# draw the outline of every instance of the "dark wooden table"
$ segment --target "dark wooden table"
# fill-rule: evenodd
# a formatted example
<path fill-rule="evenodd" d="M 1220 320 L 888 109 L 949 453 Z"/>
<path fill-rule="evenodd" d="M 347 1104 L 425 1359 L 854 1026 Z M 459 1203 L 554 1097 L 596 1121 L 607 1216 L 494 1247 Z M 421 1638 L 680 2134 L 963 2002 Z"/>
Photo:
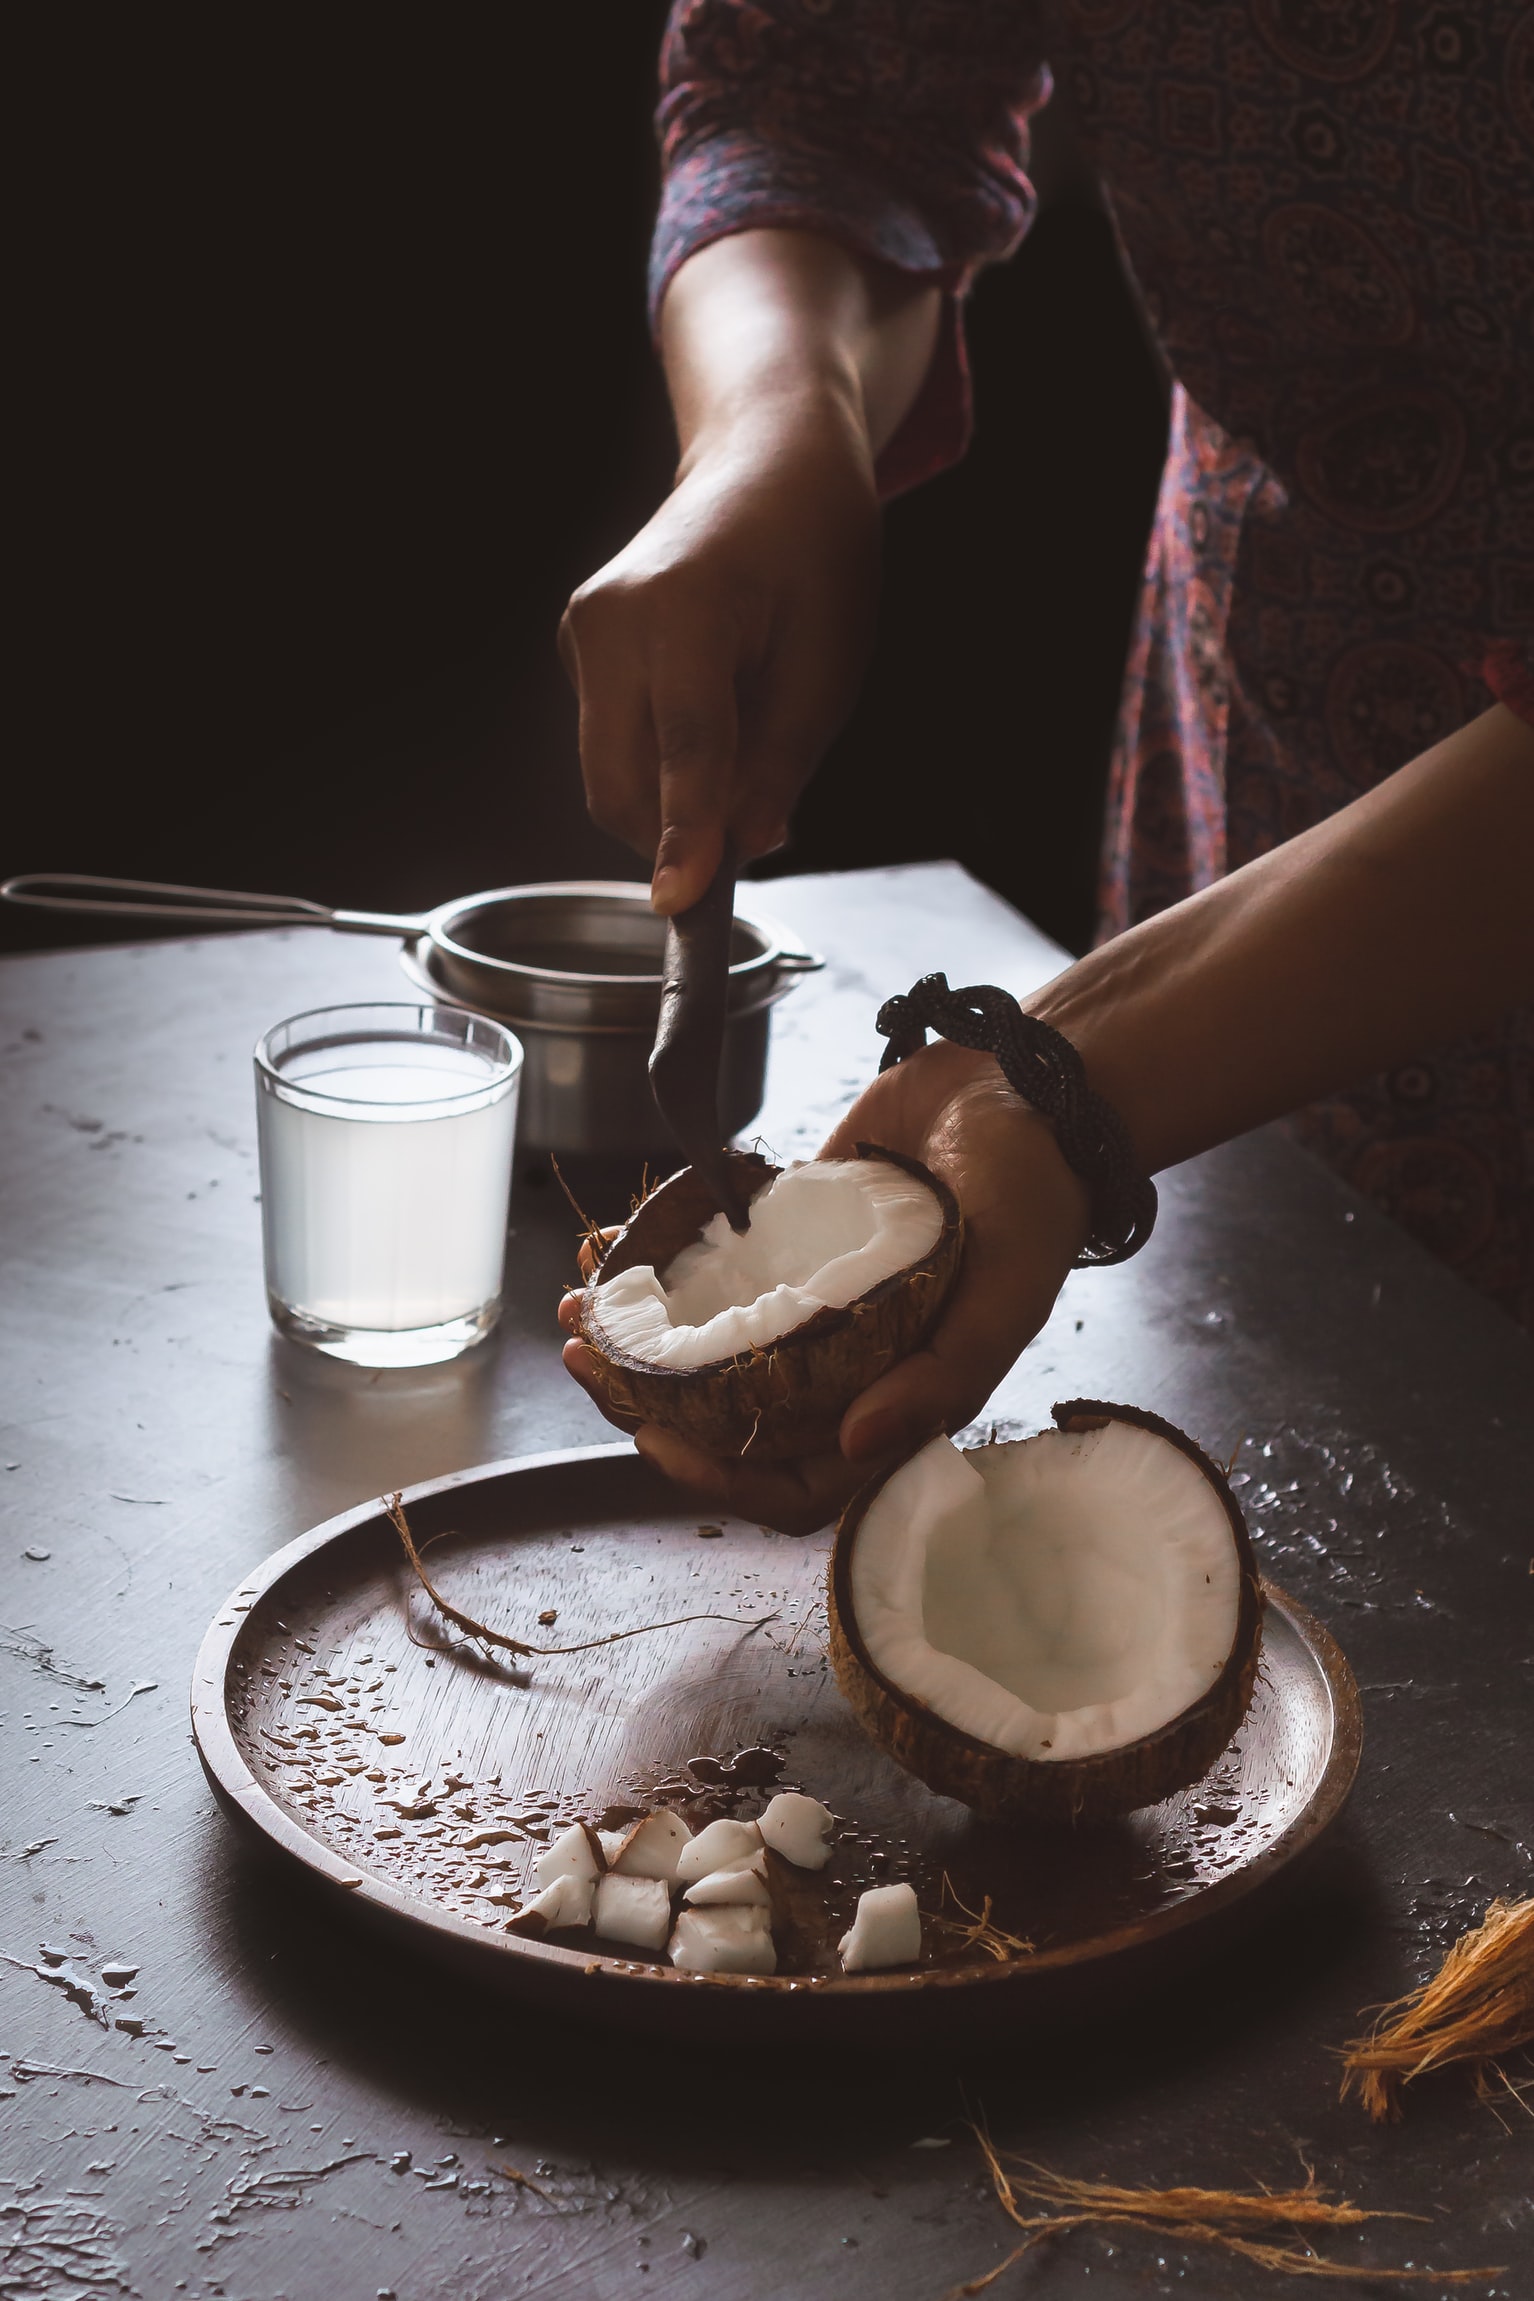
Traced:
<path fill-rule="evenodd" d="M 203 1625 L 243 1572 L 304 1527 L 392 1485 L 607 1434 L 559 1367 L 552 1315 L 574 1228 L 557 1194 L 524 1177 L 514 1203 L 509 1316 L 496 1340 L 451 1368 L 369 1376 L 274 1340 L 262 1300 L 249 1049 L 261 1027 L 305 1005 L 404 992 L 388 945 L 316 935 L 258 935 L 8 960 L 0 971 L 5 1284 L 0 1649 L 6 1781 L 0 1824 L 0 2296 L 224 2295 L 231 2301 L 496 2301 L 525 2294 L 933 2301 L 1009 2248 L 965 2116 L 984 2112 L 998 2141 L 1071 2174 L 1128 2182 L 1289 2185 L 1303 2160 L 1366 2204 L 1429 2216 L 1333 2239 L 1340 2260 L 1508 2265 L 1471 2292 L 1534 2293 L 1530 2123 L 1509 2101 L 1498 2118 L 1453 2077 L 1424 2085 L 1400 2128 L 1375 2129 L 1337 2099 L 1336 2049 L 1367 2007 L 1417 1980 L 1495 1893 L 1533 1891 L 1534 1356 L 1526 1339 L 1275 1133 L 1248 1139 L 1165 1178 L 1158 1236 L 1124 1271 L 1078 1276 L 994 1406 L 1003 1424 L 1037 1425 L 1053 1398 L 1086 1392 L 1152 1405 L 1240 1463 L 1264 1567 L 1336 1631 L 1365 1688 L 1366 1750 L 1354 1802 L 1301 1881 L 1157 2003 L 1045 2044 L 997 2039 L 989 2057 L 795 2065 L 558 2029 L 382 1951 L 320 1910 L 293 1877 L 238 1845 L 206 1788 L 186 1731 L 188 1672 Z M 1008 908 L 947 865 L 777 884 L 770 902 L 828 951 L 832 965 L 780 1010 L 763 1134 L 780 1153 L 808 1151 L 873 1068 L 875 1005 L 927 967 L 1026 988 L 1060 957 Z M 1178 2293 L 1220 2301 L 1278 2283 L 1255 2269 L 1138 2235 L 1083 2233 L 1006 2272 L 999 2294 Z M 92 2019 L 92 1993 L 114 1960 L 136 1968 L 138 2037 Z"/>

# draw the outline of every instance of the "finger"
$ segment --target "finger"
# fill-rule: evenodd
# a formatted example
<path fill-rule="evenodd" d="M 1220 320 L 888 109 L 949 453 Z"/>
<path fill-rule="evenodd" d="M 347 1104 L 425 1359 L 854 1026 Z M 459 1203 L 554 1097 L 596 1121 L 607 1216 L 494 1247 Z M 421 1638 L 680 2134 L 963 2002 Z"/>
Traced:
<path fill-rule="evenodd" d="M 758 860 L 778 852 L 788 844 L 791 826 L 791 803 L 781 805 L 770 795 L 756 795 L 731 819 L 730 829 L 735 851 L 743 863 Z"/>
<path fill-rule="evenodd" d="M 822 626 L 806 640 L 776 648 L 759 673 L 740 686 L 741 727 L 730 828 L 739 853 L 748 861 L 785 845 L 795 806 L 848 713 L 857 686 L 847 667 L 836 663 L 834 678 L 823 659 L 829 641 Z"/>
<path fill-rule="evenodd" d="M 940 1432 L 957 1430 L 974 1419 L 1049 1314 L 1057 1286 L 1029 1287 L 1015 1268 L 992 1271 L 983 1255 L 970 1255 L 929 1342 L 874 1383 L 849 1409 L 841 1428 L 841 1449 L 848 1462 L 865 1463 L 893 1452 L 906 1453 Z"/>
<path fill-rule="evenodd" d="M 648 1424 L 636 1432 L 636 1446 L 645 1459 L 707 1507 L 794 1535 L 807 1535 L 833 1522 L 852 1495 L 882 1465 L 852 1464 L 835 1455 L 754 1466 L 743 1460 L 726 1461 L 705 1455 L 672 1434 Z"/>
<path fill-rule="evenodd" d="M 779 744 L 769 748 L 758 741 L 743 746 L 736 770 L 736 787 L 729 826 L 733 843 L 742 861 L 751 861 L 776 851 L 787 843 L 794 807 L 818 760 L 820 749 L 786 752 Z"/>
<path fill-rule="evenodd" d="M 792 677 L 789 667 L 773 664 L 770 671 L 774 691 L 765 695 L 761 676 L 742 685 L 739 704 L 740 720 L 730 831 L 738 852 L 745 861 L 769 853 L 786 844 L 793 810 L 835 730 L 833 725 L 816 726 L 800 716 L 777 690 Z"/>
<path fill-rule="evenodd" d="M 594 1242 L 589 1237 L 583 1239 L 578 1250 L 578 1266 L 585 1281 L 589 1284 L 599 1266 Z M 617 1236 L 622 1225 L 610 1225 L 601 1229 L 599 1235 L 605 1250 Z"/>
<path fill-rule="evenodd" d="M 841 1427 L 841 1448 L 849 1460 L 864 1460 L 891 1448 L 908 1449 L 939 1429 L 954 1430 L 975 1416 L 1022 1350 L 1044 1323 L 1084 1237 L 1088 1212 L 1083 1185 L 1063 1161 L 1049 1125 L 1014 1095 L 991 1060 L 939 1043 L 880 1076 L 833 1135 L 822 1155 L 847 1155 L 859 1137 L 915 1154 L 951 1187 L 964 1215 L 964 1249 L 956 1284 L 925 1347 L 884 1376 L 851 1405 Z"/>
<path fill-rule="evenodd" d="M 1036 1121 L 1025 1120 L 1012 1146 L 987 1146 L 981 1165 L 947 1175 L 965 1212 L 965 1245 L 957 1281 L 925 1346 L 881 1377 L 848 1410 L 841 1427 L 841 1448 L 848 1461 L 861 1462 L 893 1450 L 906 1452 L 941 1430 L 953 1431 L 976 1417 L 1008 1370 L 1048 1318 L 1079 1241 L 1074 1177 L 1059 1182 L 1047 1160 L 1059 1158 L 1048 1145 L 1040 1155 Z"/>
<path fill-rule="evenodd" d="M 657 759 L 660 827 L 650 898 L 656 910 L 667 916 L 690 908 L 703 897 L 720 864 L 735 770 L 737 727 L 732 666 L 721 646 L 710 658 L 694 657 L 678 665 L 657 665 L 652 697 L 652 718 Z"/>
<path fill-rule="evenodd" d="M 625 1414 L 613 1407 L 595 1375 L 595 1361 L 587 1346 L 575 1339 L 563 1345 L 562 1360 L 567 1372 L 575 1379 L 605 1418 L 615 1427 L 632 1436 L 639 1427 L 639 1418 Z"/>
<path fill-rule="evenodd" d="M 579 752 L 588 812 L 592 821 L 648 858 L 653 855 L 660 828 L 656 759 L 647 680 L 640 657 L 600 614 L 575 602 L 560 626 L 560 653 L 579 700 Z"/>

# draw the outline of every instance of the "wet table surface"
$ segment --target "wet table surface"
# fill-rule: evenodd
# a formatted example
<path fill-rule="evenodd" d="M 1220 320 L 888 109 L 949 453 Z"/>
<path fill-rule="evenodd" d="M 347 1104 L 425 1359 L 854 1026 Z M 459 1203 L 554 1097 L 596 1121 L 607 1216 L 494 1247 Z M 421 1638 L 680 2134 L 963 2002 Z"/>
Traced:
<path fill-rule="evenodd" d="M 261 1028 L 304 1006 L 401 992 L 389 945 L 293 932 L 10 959 L 0 966 L 4 1229 L 0 1905 L 0 2294 L 47 2301 L 88 2294 L 268 2301 L 496 2301 L 515 2295 L 821 2296 L 934 2301 L 1011 2250 L 968 2121 L 984 2116 L 998 2145 L 1073 2176 L 1127 2183 L 1290 2186 L 1304 2163 L 1363 2204 L 1427 2215 L 1331 2238 L 1340 2262 L 1506 2265 L 1464 2292 L 1534 2292 L 1531 2125 L 1510 2100 L 1499 2117 L 1454 2076 L 1420 2086 L 1402 2126 L 1377 2129 L 1337 2098 L 1336 2050 L 1368 2007 L 1418 1981 L 1494 1895 L 1533 1891 L 1534 1354 L 1525 1338 L 1275 1132 L 1250 1138 L 1166 1176 L 1153 1244 L 1124 1270 L 1078 1275 L 992 1408 L 1004 1432 L 1038 1426 L 1057 1397 L 1121 1397 L 1167 1414 L 1237 1466 L 1264 1569 L 1333 1629 L 1364 1688 L 1365 1753 L 1353 1802 L 1303 1876 L 1150 2003 L 1044 2041 L 997 2037 L 986 2054 L 786 2060 L 613 2037 L 482 2000 L 467 1982 L 378 1947 L 233 1833 L 213 1802 L 187 1735 L 188 1674 L 204 1624 L 244 1572 L 307 1526 L 382 1491 L 496 1459 L 610 1436 L 559 1367 L 552 1309 L 572 1258 L 572 1217 L 541 1176 L 518 1179 L 503 1330 L 455 1367 L 369 1376 L 273 1338 L 262 1299 L 250 1047 Z M 769 904 L 827 951 L 831 965 L 779 1009 L 762 1135 L 779 1154 L 806 1154 L 874 1068 L 876 1005 L 928 967 L 1025 990 L 1061 959 L 1021 918 L 950 865 L 777 882 Z M 1282 2284 L 1253 2267 L 1135 2233 L 1083 2231 L 1040 2249 L 997 2281 L 997 2294 L 1175 2293 L 1217 2300 Z M 591 1171 L 581 1183 L 620 1212 L 624 1177 Z"/>

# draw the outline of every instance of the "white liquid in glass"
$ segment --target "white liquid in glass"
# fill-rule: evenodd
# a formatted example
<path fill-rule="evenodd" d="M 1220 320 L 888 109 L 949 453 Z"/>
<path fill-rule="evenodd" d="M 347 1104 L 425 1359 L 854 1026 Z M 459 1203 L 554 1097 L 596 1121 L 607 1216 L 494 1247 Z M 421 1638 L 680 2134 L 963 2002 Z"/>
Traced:
<path fill-rule="evenodd" d="M 282 1304 L 330 1326 L 396 1332 L 433 1326 L 477 1312 L 500 1294 L 517 1092 L 455 1106 L 447 1099 L 494 1087 L 498 1068 L 468 1048 L 403 1039 L 313 1050 L 282 1070 L 307 1097 L 336 1098 L 320 1110 L 284 1099 L 281 1086 L 258 1097 L 268 1288 Z"/>

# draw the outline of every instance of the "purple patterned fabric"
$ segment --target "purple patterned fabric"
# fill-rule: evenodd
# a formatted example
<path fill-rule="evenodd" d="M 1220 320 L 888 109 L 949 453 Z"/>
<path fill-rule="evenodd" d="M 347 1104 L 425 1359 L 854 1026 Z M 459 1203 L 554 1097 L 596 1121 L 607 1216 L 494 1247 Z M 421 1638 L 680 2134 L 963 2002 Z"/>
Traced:
<path fill-rule="evenodd" d="M 1114 933 L 1318 821 L 1499 697 L 1534 721 L 1534 10 L 1516 0 L 1418 7 L 1385 0 L 1069 0 L 1049 22 L 1039 0 L 681 0 L 666 37 L 660 122 L 667 173 L 651 283 L 656 306 L 678 262 L 709 239 L 766 222 L 814 228 L 945 287 L 951 318 L 921 400 L 880 465 L 889 492 L 961 453 L 969 419 L 958 304 L 976 267 L 1010 253 L 1033 217 L 1027 122 L 1060 77 L 1108 190 L 1129 266 L 1176 376 L 1170 437 L 1112 762 L 1101 896 L 1103 933 Z M 1514 1315 L 1534 1325 L 1534 1020 L 1516 1015 L 1501 1029 L 1323 1104 L 1298 1121 L 1303 1138 Z"/>
<path fill-rule="evenodd" d="M 658 122 L 666 177 L 649 267 L 652 314 L 678 264 L 697 248 L 735 230 L 773 226 L 826 231 L 860 251 L 948 290 L 940 350 L 917 406 L 880 461 L 879 482 L 888 497 L 959 458 L 969 437 L 970 401 L 958 300 L 980 266 L 1013 253 L 1033 220 L 1037 205 L 1028 175 L 1028 117 L 1051 93 L 1034 15 L 1008 0 L 874 0 L 872 5 L 821 0 L 679 0 L 662 51 Z"/>

